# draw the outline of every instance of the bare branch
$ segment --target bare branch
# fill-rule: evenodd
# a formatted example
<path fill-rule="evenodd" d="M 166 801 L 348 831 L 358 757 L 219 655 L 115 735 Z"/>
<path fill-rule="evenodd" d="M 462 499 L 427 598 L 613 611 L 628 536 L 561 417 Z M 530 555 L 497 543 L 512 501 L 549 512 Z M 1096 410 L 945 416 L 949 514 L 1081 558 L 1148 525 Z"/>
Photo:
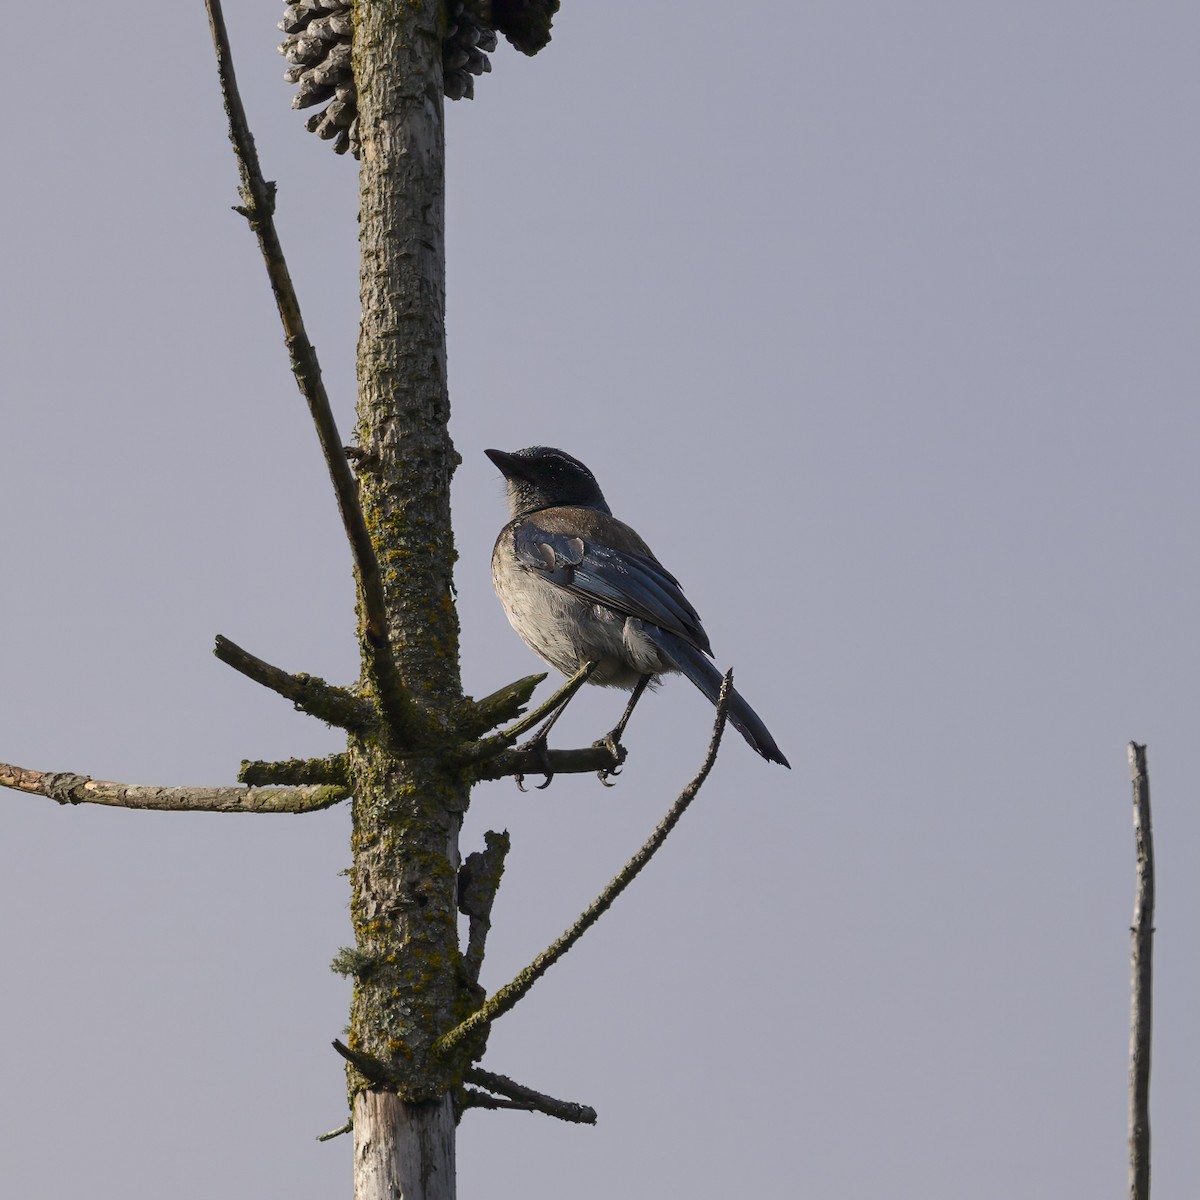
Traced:
<path fill-rule="evenodd" d="M 468 948 L 464 958 L 464 967 L 471 985 L 477 984 L 484 959 L 487 935 L 491 924 L 491 911 L 499 887 L 510 842 L 508 832 L 487 831 L 484 836 L 486 849 L 469 854 L 459 868 L 458 883 L 458 909 L 469 918 Z"/>
<path fill-rule="evenodd" d="M 351 1049 L 339 1040 L 335 1039 L 332 1043 L 333 1048 L 363 1076 L 369 1083 L 382 1085 L 391 1089 L 399 1088 L 401 1081 L 399 1073 L 387 1064 L 372 1055 Z"/>
<path fill-rule="evenodd" d="M 467 700 L 464 704 L 466 715 L 461 726 L 462 735 L 468 737 L 479 737 L 503 722 L 520 716 L 537 686 L 547 678 L 547 672 L 521 678 L 476 701 Z"/>
<path fill-rule="evenodd" d="M 601 916 L 655 854 L 703 785 L 715 761 L 726 722 L 732 689 L 732 671 L 724 676 L 718 701 L 713 731 L 704 761 L 692 781 L 686 786 L 650 837 L 571 927 L 509 983 L 498 990 L 473 1014 L 438 1040 L 435 1050 L 444 1054 L 454 1049 L 515 1006 L 547 970 L 564 955 Z"/>
<path fill-rule="evenodd" d="M 329 684 L 317 677 L 301 673 L 293 675 L 256 657 L 219 634 L 215 642 L 214 653 L 217 658 L 252 680 L 292 701 L 297 709 L 335 726 L 350 730 L 361 730 L 375 723 L 375 711 L 369 703 L 346 690 Z"/>
<path fill-rule="evenodd" d="M 463 1088 L 463 1109 L 478 1108 L 493 1110 L 507 1110 L 534 1111 L 534 1106 L 528 1102 L 517 1102 L 512 1100 L 498 1098 L 485 1092 L 472 1088 Z"/>
<path fill-rule="evenodd" d="M 353 1133 L 353 1122 L 348 1120 L 345 1124 L 338 1128 L 317 1136 L 316 1140 L 320 1142 L 327 1142 L 345 1134 Z"/>
<path fill-rule="evenodd" d="M 1150 1200 L 1150 1135 L 1149 1092 L 1151 1057 L 1153 927 L 1155 898 L 1154 856 L 1146 746 L 1131 742 L 1128 749 L 1133 789 L 1133 814 L 1137 859 L 1135 900 L 1132 930 L 1132 989 L 1130 1046 L 1129 1151 L 1130 1200 Z"/>
<path fill-rule="evenodd" d="M 348 784 L 350 779 L 347 754 L 336 753 L 325 758 L 313 759 L 288 759 L 274 762 L 243 760 L 238 776 L 240 782 L 253 785 Z"/>
<path fill-rule="evenodd" d="M 412 722 L 414 706 L 400 678 L 391 652 L 382 577 L 358 495 L 357 483 L 342 446 L 315 350 L 307 335 L 299 304 L 274 223 L 275 185 L 264 179 L 238 88 L 220 0 L 206 0 L 230 136 L 239 166 L 243 204 L 238 210 L 248 221 L 257 238 L 280 315 L 293 372 L 314 422 L 354 561 L 365 628 L 365 645 L 370 647 L 368 662 L 389 719 L 399 726 Z"/>
<path fill-rule="evenodd" d="M 586 1105 L 557 1099 L 519 1084 L 506 1077 L 478 1068 L 471 1068 L 463 1075 L 466 1081 L 486 1088 L 507 1098 L 510 1104 L 472 1104 L 469 1100 L 466 1106 L 493 1107 L 521 1107 L 574 1123 L 595 1124 L 597 1120 L 596 1110 Z"/>
<path fill-rule="evenodd" d="M 549 770 L 553 774 L 613 772 L 621 765 L 623 746 L 615 753 L 608 745 L 599 744 L 584 748 L 540 751 L 537 747 L 518 748 L 503 752 L 476 765 L 471 772 L 472 778 L 477 781 L 492 780 L 510 776 L 533 775 Z"/>
<path fill-rule="evenodd" d="M 249 787 L 161 787 L 108 782 L 69 772 L 45 773 L 0 763 L 0 786 L 51 798 L 61 804 L 95 804 L 143 810 L 257 813 L 306 813 L 325 809 L 349 797 L 352 789 L 344 785 L 315 785 L 273 788 Z"/>

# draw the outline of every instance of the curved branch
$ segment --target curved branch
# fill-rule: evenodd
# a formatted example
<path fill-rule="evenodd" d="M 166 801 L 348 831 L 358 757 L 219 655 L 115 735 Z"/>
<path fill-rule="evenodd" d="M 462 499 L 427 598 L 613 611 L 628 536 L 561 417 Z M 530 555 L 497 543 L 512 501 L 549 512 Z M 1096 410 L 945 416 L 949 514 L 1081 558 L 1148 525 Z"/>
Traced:
<path fill-rule="evenodd" d="M 0 763 L 0 786 L 51 798 L 61 804 L 96 804 L 141 810 L 259 813 L 306 813 L 325 809 L 349 797 L 352 790 L 346 786 L 315 785 L 277 788 L 245 787 L 160 787 L 103 781 L 70 772 L 45 773 Z"/>
<path fill-rule="evenodd" d="M 337 727 L 349 730 L 363 730 L 375 722 L 375 712 L 371 705 L 348 690 L 331 685 L 317 677 L 301 673 L 293 675 L 254 656 L 223 636 L 217 635 L 213 652 L 218 659 L 252 680 L 292 701 L 297 709 Z"/>
<path fill-rule="evenodd" d="M 308 338 L 294 287 L 274 223 L 275 185 L 265 181 L 238 88 L 220 0 L 206 0 L 230 136 L 239 165 L 243 206 L 236 210 L 245 216 L 257 238 L 280 315 L 292 369 L 314 422 L 354 561 L 361 602 L 368 659 L 388 717 L 400 726 L 411 721 L 413 704 L 400 678 L 391 652 L 382 576 L 359 499 L 357 483 L 342 446 L 315 350 Z"/>
<path fill-rule="evenodd" d="M 528 992 L 539 978 L 566 953 L 601 916 L 655 854 L 703 785 L 715 761 L 726 722 L 732 690 L 732 671 L 728 671 L 723 678 L 711 740 L 704 761 L 692 781 L 687 785 L 649 838 L 571 927 L 509 983 L 498 990 L 473 1014 L 438 1040 L 435 1047 L 440 1054 L 450 1052 L 476 1033 L 512 1009 Z"/>

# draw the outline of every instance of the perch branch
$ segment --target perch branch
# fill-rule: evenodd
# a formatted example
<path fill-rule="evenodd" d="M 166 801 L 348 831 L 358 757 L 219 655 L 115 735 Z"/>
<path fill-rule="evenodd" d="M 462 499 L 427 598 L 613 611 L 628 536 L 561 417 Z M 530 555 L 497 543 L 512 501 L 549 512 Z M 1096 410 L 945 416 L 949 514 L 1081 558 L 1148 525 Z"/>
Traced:
<path fill-rule="evenodd" d="M 241 783 L 254 785 L 345 784 L 349 782 L 348 758 L 344 752 L 317 759 L 291 759 L 272 762 L 243 760 L 237 777 Z"/>
<path fill-rule="evenodd" d="M 1133 794 L 1133 821 L 1136 843 L 1136 883 L 1132 933 L 1132 984 L 1130 1050 L 1129 1140 L 1129 1200 L 1150 1200 L 1150 1140 L 1149 1089 L 1151 1060 L 1152 984 L 1152 960 L 1155 895 L 1154 856 L 1146 746 L 1131 742 L 1128 748 Z"/>
<path fill-rule="evenodd" d="M 256 657 L 219 634 L 215 640 L 214 654 L 218 659 L 252 680 L 292 701 L 297 709 L 340 728 L 360 730 L 374 723 L 375 714 L 372 706 L 349 691 L 328 684 L 319 678 L 305 674 L 292 675 Z"/>
<path fill-rule="evenodd" d="M 538 747 L 515 748 L 480 762 L 471 772 L 473 779 L 481 781 L 520 775 L 535 775 L 548 769 L 553 774 L 587 773 L 604 771 L 613 772 L 622 764 L 623 746 L 616 753 L 605 744 L 576 749 L 540 751 Z"/>
<path fill-rule="evenodd" d="M 292 370 L 314 422 L 354 561 L 362 609 L 369 664 L 389 720 L 400 726 L 411 720 L 414 706 L 401 680 L 389 644 L 389 630 L 382 577 L 358 495 L 357 483 L 343 449 L 315 350 L 306 332 L 297 296 L 274 223 L 275 185 L 265 181 L 238 88 L 220 0 L 206 0 L 230 137 L 239 166 L 243 205 L 235 210 L 246 218 L 258 241 L 282 323 Z"/>
<path fill-rule="evenodd" d="M 504 1076 L 479 1068 L 471 1068 L 463 1075 L 466 1081 L 478 1085 L 507 1098 L 510 1103 L 573 1123 L 595 1124 L 597 1120 L 596 1110 L 590 1106 L 557 1099 L 519 1084 Z M 488 1104 L 480 1107 L 502 1107 Z"/>
<path fill-rule="evenodd" d="M 250 787 L 160 787 L 103 781 L 70 772 L 40 772 L 0 763 L 0 786 L 51 798 L 61 804 L 95 804 L 143 810 L 266 813 L 307 813 L 327 808 L 349 797 L 351 790 L 348 786 L 316 785 L 272 788 Z"/>
<path fill-rule="evenodd" d="M 345 1134 L 353 1133 L 353 1121 L 348 1121 L 338 1128 L 317 1136 L 316 1140 L 320 1142 L 327 1142 Z"/>
<path fill-rule="evenodd" d="M 435 1048 L 442 1053 L 450 1052 L 478 1031 L 512 1009 L 552 965 L 559 960 L 600 917 L 656 853 L 697 794 L 710 772 L 718 751 L 726 722 L 732 687 L 732 672 L 727 672 L 723 680 L 712 734 L 705 758 L 695 777 L 684 789 L 649 838 L 571 927 L 509 983 L 500 988 L 473 1014 L 438 1040 Z"/>

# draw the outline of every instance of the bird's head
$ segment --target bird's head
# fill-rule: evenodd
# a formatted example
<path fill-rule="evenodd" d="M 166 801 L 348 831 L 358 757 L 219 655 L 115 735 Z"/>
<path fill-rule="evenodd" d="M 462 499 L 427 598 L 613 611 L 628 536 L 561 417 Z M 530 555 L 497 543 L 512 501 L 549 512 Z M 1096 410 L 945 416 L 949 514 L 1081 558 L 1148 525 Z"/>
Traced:
<path fill-rule="evenodd" d="M 514 517 L 556 506 L 565 505 L 593 508 L 612 515 L 595 478 L 589 469 L 576 458 L 559 449 L 537 446 L 511 453 L 492 449 L 484 451 L 505 477 L 511 513 Z"/>

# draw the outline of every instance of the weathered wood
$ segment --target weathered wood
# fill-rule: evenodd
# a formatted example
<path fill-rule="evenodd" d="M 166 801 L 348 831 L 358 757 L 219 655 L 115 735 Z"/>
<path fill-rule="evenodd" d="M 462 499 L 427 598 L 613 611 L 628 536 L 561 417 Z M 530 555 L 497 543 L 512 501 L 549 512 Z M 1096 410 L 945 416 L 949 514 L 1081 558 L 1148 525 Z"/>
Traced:
<path fill-rule="evenodd" d="M 350 789 L 345 785 L 307 785 L 287 787 L 170 787 L 103 781 L 72 772 L 42 772 L 0 762 L 0 786 L 51 798 L 61 804 L 93 804 L 144 810 L 261 813 L 302 813 L 322 810 L 349 797 Z"/>
<path fill-rule="evenodd" d="M 1133 791 L 1133 819 L 1137 855 L 1135 900 L 1132 929 L 1129 1130 L 1129 1200 L 1150 1200 L 1150 1135 L 1149 1092 L 1151 1057 L 1152 1003 L 1152 961 L 1155 894 L 1154 856 L 1146 746 L 1131 742 L 1128 749 Z"/>
<path fill-rule="evenodd" d="M 409 1104 L 390 1092 L 362 1091 L 355 1097 L 353 1122 L 355 1139 L 354 1170 L 354 1200 L 455 1200 L 455 1120 L 449 1095 L 435 1103 Z"/>

